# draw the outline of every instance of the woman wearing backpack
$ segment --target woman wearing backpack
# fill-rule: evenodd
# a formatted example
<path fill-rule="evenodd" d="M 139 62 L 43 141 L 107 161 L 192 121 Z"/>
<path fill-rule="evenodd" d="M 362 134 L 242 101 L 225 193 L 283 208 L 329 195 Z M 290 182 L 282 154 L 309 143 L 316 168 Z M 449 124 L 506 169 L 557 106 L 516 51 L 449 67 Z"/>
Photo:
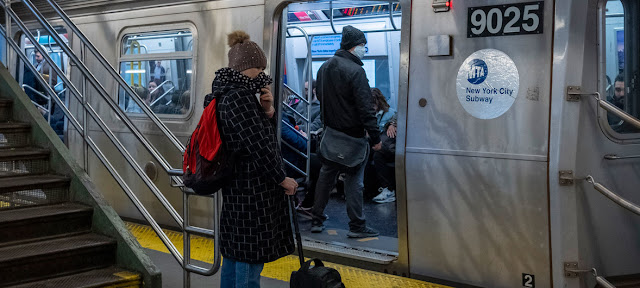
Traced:
<path fill-rule="evenodd" d="M 247 288 L 260 287 L 260 274 L 265 263 L 274 261 L 293 252 L 295 247 L 291 228 L 287 195 L 293 195 L 297 188 L 296 180 L 285 177 L 285 172 L 276 134 L 276 120 L 272 94 L 268 88 L 272 81 L 264 72 L 267 62 L 264 52 L 245 32 L 237 31 L 228 36 L 231 49 L 229 53 L 229 67 L 218 70 L 212 85 L 212 97 L 216 98 L 218 124 L 226 150 L 234 154 L 233 177 L 227 186 L 222 188 L 223 202 L 220 239 L 221 251 L 224 258 L 221 275 L 221 288 Z M 213 99 L 205 99 L 205 106 Z"/>

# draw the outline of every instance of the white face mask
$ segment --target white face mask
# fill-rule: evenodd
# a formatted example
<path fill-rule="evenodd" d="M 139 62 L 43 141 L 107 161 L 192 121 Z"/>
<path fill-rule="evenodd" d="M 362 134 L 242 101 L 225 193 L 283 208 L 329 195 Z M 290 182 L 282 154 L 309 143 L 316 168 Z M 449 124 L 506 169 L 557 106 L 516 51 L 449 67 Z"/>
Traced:
<path fill-rule="evenodd" d="M 366 49 L 365 46 L 356 46 L 353 52 L 351 53 L 360 59 L 363 59 L 366 53 Z"/>

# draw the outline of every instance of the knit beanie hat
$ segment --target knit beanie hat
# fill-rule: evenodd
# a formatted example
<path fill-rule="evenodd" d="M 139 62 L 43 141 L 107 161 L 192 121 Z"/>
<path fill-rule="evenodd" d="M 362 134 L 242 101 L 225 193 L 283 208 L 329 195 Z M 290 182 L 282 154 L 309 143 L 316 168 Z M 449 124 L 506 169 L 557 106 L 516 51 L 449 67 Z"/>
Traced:
<path fill-rule="evenodd" d="M 259 46 L 254 42 L 250 40 L 250 36 L 244 31 L 236 31 L 228 35 L 228 44 L 231 48 L 228 54 L 229 62 L 229 68 L 230 68 L 239 72 L 252 68 L 266 68 L 267 62 L 265 54 Z"/>
<path fill-rule="evenodd" d="M 354 27 L 349 25 L 344 27 L 342 31 L 341 49 L 348 50 L 352 48 L 361 44 L 366 44 L 367 42 L 364 32 Z"/>

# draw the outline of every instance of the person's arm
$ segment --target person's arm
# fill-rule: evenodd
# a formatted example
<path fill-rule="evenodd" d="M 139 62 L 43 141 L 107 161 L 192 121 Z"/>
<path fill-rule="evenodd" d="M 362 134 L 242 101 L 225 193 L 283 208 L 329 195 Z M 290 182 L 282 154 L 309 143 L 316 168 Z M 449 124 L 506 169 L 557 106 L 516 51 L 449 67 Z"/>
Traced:
<path fill-rule="evenodd" d="M 277 184 L 281 184 L 285 179 L 285 173 L 282 162 L 282 158 L 276 146 L 272 145 L 270 135 L 267 134 L 268 128 L 264 126 L 261 114 L 260 107 L 254 102 L 255 98 L 251 95 L 243 95 L 239 93 L 227 97 L 234 100 L 224 104 L 220 119 L 223 125 L 227 127 L 229 132 L 225 135 L 225 140 L 230 142 L 228 146 L 237 151 L 247 151 L 249 154 L 249 158 L 259 166 L 261 174 L 268 177 Z"/>
<path fill-rule="evenodd" d="M 301 152 L 306 152 L 307 142 L 307 141 L 304 137 L 289 126 L 284 124 L 282 126 L 282 135 L 281 133 L 282 140 L 296 149 Z"/>
<path fill-rule="evenodd" d="M 370 137 L 372 145 L 376 145 L 380 143 L 380 132 L 377 124 L 377 120 L 375 113 L 374 105 L 370 87 L 363 69 L 360 73 L 356 73 L 352 82 L 352 87 L 355 98 L 356 104 L 360 118 L 364 126 Z"/>

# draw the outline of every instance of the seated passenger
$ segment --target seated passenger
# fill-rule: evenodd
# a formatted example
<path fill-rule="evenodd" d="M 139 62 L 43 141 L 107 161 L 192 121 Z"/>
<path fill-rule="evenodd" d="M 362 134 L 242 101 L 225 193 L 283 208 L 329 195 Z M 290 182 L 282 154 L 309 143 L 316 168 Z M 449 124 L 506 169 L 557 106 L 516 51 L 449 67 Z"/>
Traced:
<path fill-rule="evenodd" d="M 154 112 L 158 114 L 174 114 L 179 115 L 186 114 L 189 108 L 190 104 L 190 91 L 186 91 L 181 94 L 175 93 L 172 97 L 170 102 L 165 105 L 156 105 L 153 109 Z"/>
<path fill-rule="evenodd" d="M 158 87 L 158 85 L 153 81 L 149 81 L 148 84 L 147 88 L 150 95 L 151 96 L 150 101 L 151 105 L 155 106 L 158 105 L 163 105 L 168 104 L 166 103 L 170 101 L 166 97 L 166 96 L 160 100 L 156 102 L 156 100 L 163 95 L 164 95 L 164 90 L 162 87 Z"/>
<path fill-rule="evenodd" d="M 293 118 L 285 113 L 283 113 L 282 118 L 283 123 L 281 126 L 281 135 L 282 141 L 288 144 L 305 155 L 307 151 L 307 143 L 306 134 L 302 131 L 296 131 L 295 126 L 295 122 Z M 286 145 L 281 145 L 282 154 L 284 159 L 295 166 L 302 171 L 306 171 L 306 160 Z M 285 165 L 287 177 L 297 178 L 304 177 L 299 172 L 287 165 Z"/>
<path fill-rule="evenodd" d="M 135 93 L 144 101 L 144 104 L 148 106 L 150 103 L 149 91 L 143 87 L 135 86 L 131 87 Z M 130 102 L 126 111 L 128 113 L 143 113 L 142 109 L 140 108 L 134 100 L 130 98 L 129 101 Z"/>
<path fill-rule="evenodd" d="M 397 126 L 396 113 L 394 109 L 390 107 L 381 91 L 377 88 L 373 88 L 372 93 L 374 100 L 374 107 L 376 111 L 377 122 L 380 129 L 382 145 L 382 150 L 373 152 L 373 160 L 375 167 L 375 171 L 381 186 L 378 190 L 380 192 L 377 196 L 373 198 L 373 202 L 382 203 L 394 202 L 396 200 L 395 193 L 395 142 Z"/>
<path fill-rule="evenodd" d="M 320 102 L 317 97 L 316 92 L 316 82 L 314 79 L 313 84 L 313 97 L 311 101 L 311 115 L 312 116 L 308 117 L 308 105 L 304 101 L 300 101 L 300 102 L 295 109 L 299 113 L 309 119 L 310 131 L 313 132 L 317 131 L 322 128 L 321 111 L 320 106 Z M 295 116 L 296 124 L 301 128 L 299 129 L 305 132 L 308 133 L 310 132 L 305 130 L 307 129 L 306 122 L 302 117 L 296 114 Z M 309 87 L 309 83 L 307 81 L 305 84 L 305 94 L 302 96 L 306 98 L 308 91 Z"/>

